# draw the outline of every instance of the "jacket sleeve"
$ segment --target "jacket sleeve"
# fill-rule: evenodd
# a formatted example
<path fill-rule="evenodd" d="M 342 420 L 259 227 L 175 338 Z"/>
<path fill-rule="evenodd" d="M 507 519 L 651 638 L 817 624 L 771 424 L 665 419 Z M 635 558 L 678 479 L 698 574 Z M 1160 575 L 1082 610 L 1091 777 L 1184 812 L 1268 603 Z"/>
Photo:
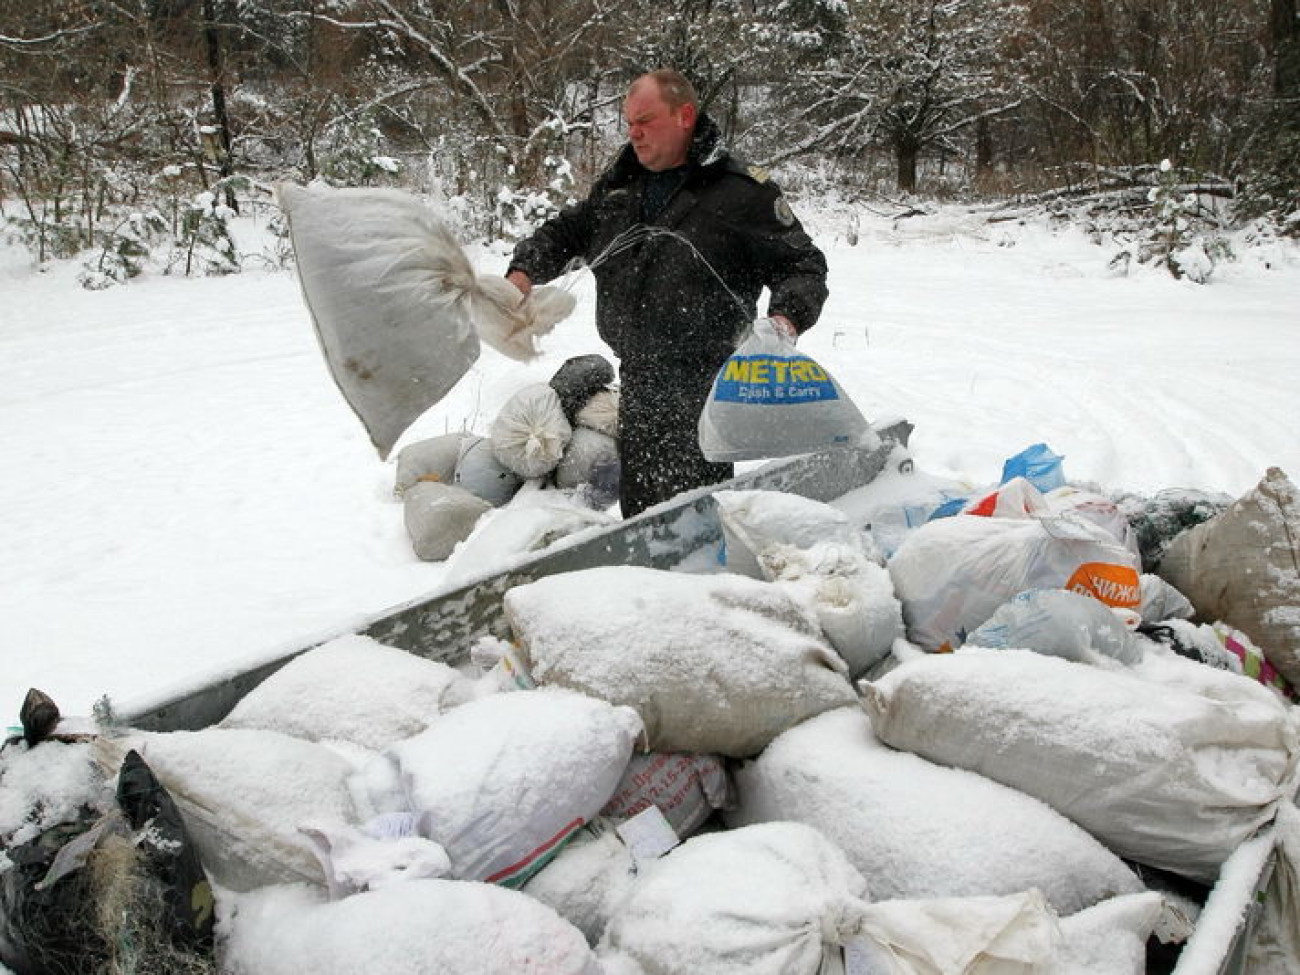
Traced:
<path fill-rule="evenodd" d="M 827 264 L 824 254 L 811 240 L 778 188 L 769 181 L 755 184 L 747 209 L 749 213 L 746 224 L 750 229 L 750 243 L 755 261 L 770 292 L 767 314 L 786 316 L 801 334 L 816 323 L 828 294 L 827 281 Z"/>
<path fill-rule="evenodd" d="M 519 242 L 513 251 L 508 271 L 523 270 L 535 284 L 543 284 L 561 275 L 571 260 L 586 253 L 592 234 L 592 196 L 584 201 L 566 208 L 540 226 L 533 234 Z"/>

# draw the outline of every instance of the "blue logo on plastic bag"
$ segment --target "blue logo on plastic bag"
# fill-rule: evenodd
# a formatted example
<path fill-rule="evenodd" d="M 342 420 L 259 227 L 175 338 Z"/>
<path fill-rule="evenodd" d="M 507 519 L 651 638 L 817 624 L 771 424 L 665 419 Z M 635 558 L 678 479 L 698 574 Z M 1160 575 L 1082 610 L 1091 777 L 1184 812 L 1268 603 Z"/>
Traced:
<path fill-rule="evenodd" d="M 714 401 L 751 404 L 788 405 L 804 402 L 822 402 L 839 399 L 838 390 L 826 370 L 808 357 L 758 355 L 754 356 L 731 356 L 716 381 L 713 397 Z"/>

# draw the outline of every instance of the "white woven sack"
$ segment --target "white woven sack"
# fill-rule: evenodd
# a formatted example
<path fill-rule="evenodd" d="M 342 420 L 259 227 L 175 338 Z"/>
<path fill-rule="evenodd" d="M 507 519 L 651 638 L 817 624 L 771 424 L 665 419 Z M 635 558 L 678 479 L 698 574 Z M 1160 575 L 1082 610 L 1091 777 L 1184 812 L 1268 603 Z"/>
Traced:
<path fill-rule="evenodd" d="M 555 481 L 557 488 L 572 489 L 584 484 L 592 483 L 598 467 L 602 465 L 617 464 L 619 460 L 617 440 L 607 434 L 582 426 L 578 426 L 573 429 L 571 438 L 555 470 Z"/>
<path fill-rule="evenodd" d="M 1093 667 L 1027 651 L 1007 650 L 938 655 L 910 661 L 864 689 L 863 704 L 881 741 L 939 763 L 976 772 L 1043 801 L 1095 835 L 1119 855 L 1203 882 L 1213 881 L 1227 856 L 1295 794 L 1300 748 L 1300 714 L 1244 679 L 1228 677 L 1241 692 L 1198 691 L 1166 682 L 1158 685 L 1128 670 Z"/>
<path fill-rule="evenodd" d="M 736 769 L 737 807 L 723 816 L 729 827 L 772 821 L 797 821 L 816 827 L 841 847 L 855 867 L 869 880 L 873 901 L 1006 895 L 1037 888 L 1059 914 L 1070 914 L 1112 896 L 1143 891 L 1142 883 L 1117 856 L 1078 826 L 1035 799 L 980 776 L 939 765 L 880 744 L 860 708 L 854 705 L 814 717 L 779 736 L 760 756 Z"/>
<path fill-rule="evenodd" d="M 929 651 L 959 647 L 968 633 L 988 620 L 997 608 L 1017 594 L 1030 589 L 1068 589 L 1096 597 L 1107 605 L 1136 611 L 1140 605 L 1139 571 L 1134 557 L 1106 531 L 1077 516 L 1065 514 L 1046 517 L 1002 518 L 963 514 L 927 523 L 909 534 L 887 563 L 911 640 Z"/>
<path fill-rule="evenodd" d="M 404 523 L 416 556 L 425 561 L 444 561 L 451 555 L 457 544 L 468 538 L 478 520 L 492 508 L 491 504 L 456 485 L 430 481 L 420 481 L 406 491 L 403 499 Z"/>
<path fill-rule="evenodd" d="M 713 753 L 742 758 L 757 753 L 777 734 L 807 717 L 854 700 L 844 663 L 825 642 L 816 620 L 789 595 L 774 585 L 728 574 L 698 575 L 622 565 L 557 574 L 509 590 L 504 598 L 505 613 L 539 683 L 571 688 L 610 702 L 635 707 L 645 723 L 649 750 Z"/>
<path fill-rule="evenodd" d="M 845 513 L 829 504 L 786 492 L 754 490 L 723 490 L 714 493 L 724 541 L 724 560 L 727 570 L 756 578 L 772 579 L 771 575 L 765 574 L 759 560 L 764 553 L 778 545 L 807 550 L 815 545 L 838 545 L 868 561 L 877 553 L 865 532 L 851 525 Z"/>
<path fill-rule="evenodd" d="M 547 474 L 557 466 L 572 435 L 572 427 L 565 416 L 558 394 L 546 383 L 538 383 L 521 388 L 506 402 L 491 425 L 490 437 L 495 455 L 502 464 L 523 478 L 535 478 Z"/>
<path fill-rule="evenodd" d="M 469 435 L 462 433 L 450 433 L 414 442 L 402 448 L 398 453 L 394 492 L 400 498 L 409 487 L 421 480 L 433 480 L 449 483 L 453 483 L 462 443 Z"/>
<path fill-rule="evenodd" d="M 524 885 L 523 892 L 549 906 L 581 931 L 593 947 L 600 939 L 610 918 L 631 888 L 638 869 L 631 852 L 611 825 L 599 819 L 575 835 L 557 856 Z"/>
<path fill-rule="evenodd" d="M 393 746 L 389 753 L 398 766 L 412 808 L 420 817 L 420 833 L 441 844 L 451 858 L 453 877 L 518 887 L 543 866 L 582 825 L 592 819 L 612 795 L 641 733 L 641 722 L 634 711 L 556 688 L 490 695 L 449 711 L 420 735 Z"/>
<path fill-rule="evenodd" d="M 867 903 L 867 884 L 838 848 L 815 829 L 795 823 L 772 823 L 696 836 L 643 871 L 607 927 L 597 952 L 608 972 L 637 972 L 673 975 L 702 972 L 711 975 L 817 975 L 845 942 L 859 932 Z"/>
<path fill-rule="evenodd" d="M 418 198 L 398 190 L 371 188 L 335 189 L 316 182 L 308 186 L 280 184 L 277 197 L 287 216 L 303 294 L 330 371 L 344 397 L 361 420 L 381 457 L 385 459 L 398 438 L 417 418 L 446 395 L 479 357 L 479 341 L 471 320 L 466 297 L 476 284 L 474 271 L 451 232 Z"/>
<path fill-rule="evenodd" d="M 615 438 L 619 436 L 619 401 L 620 395 L 618 389 L 607 389 L 596 392 L 578 412 L 575 417 L 576 424 L 580 427 L 588 428 Z"/>
<path fill-rule="evenodd" d="M 423 879 L 326 902 L 324 893 L 301 887 L 272 887 L 234 898 L 223 953 L 223 971 L 231 975 L 300 975 L 304 973 L 367 975 L 601 975 L 600 968 L 580 932 L 546 906 L 522 894 L 494 886 L 435 879 Z"/>
<path fill-rule="evenodd" d="M 271 730 L 312 741 L 341 740 L 375 750 L 423 731 L 439 714 L 469 697 L 468 679 L 444 663 L 429 660 L 384 645 L 366 636 L 352 635 L 336 639 L 299 655 L 248 693 L 220 723 L 220 727 Z"/>
<path fill-rule="evenodd" d="M 207 874 L 214 883 L 238 892 L 278 883 L 304 883 L 325 886 L 325 876 L 310 842 L 297 827 L 316 818 L 349 823 L 357 818 L 347 783 L 353 768 L 328 747 L 272 731 L 210 728 L 194 732 L 151 733 L 133 731 L 120 738 L 102 739 L 100 763 L 116 769 L 129 749 L 138 751 L 176 802 Z"/>

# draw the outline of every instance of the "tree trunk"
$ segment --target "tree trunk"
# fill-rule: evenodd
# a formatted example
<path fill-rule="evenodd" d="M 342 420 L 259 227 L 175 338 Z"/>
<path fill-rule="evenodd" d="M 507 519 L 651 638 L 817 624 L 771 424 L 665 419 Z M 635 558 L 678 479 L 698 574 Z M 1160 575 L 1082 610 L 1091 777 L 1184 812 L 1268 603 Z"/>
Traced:
<path fill-rule="evenodd" d="M 214 0 L 203 0 L 202 8 L 204 37 L 211 83 L 210 87 L 212 100 L 214 123 L 218 131 L 219 147 L 217 163 L 219 176 L 223 179 L 232 174 L 232 143 L 224 87 L 224 66 Z M 226 186 L 226 205 L 238 213 L 237 200 L 232 189 Z"/>
<path fill-rule="evenodd" d="M 895 142 L 896 153 L 898 189 L 903 192 L 914 193 L 917 185 L 917 171 L 919 148 L 913 140 L 905 139 Z"/>
<path fill-rule="evenodd" d="M 1298 14 L 1296 0 L 1272 0 L 1271 11 L 1271 34 L 1274 51 L 1274 82 L 1275 94 L 1280 98 L 1291 98 L 1300 97 L 1300 18 Z"/>

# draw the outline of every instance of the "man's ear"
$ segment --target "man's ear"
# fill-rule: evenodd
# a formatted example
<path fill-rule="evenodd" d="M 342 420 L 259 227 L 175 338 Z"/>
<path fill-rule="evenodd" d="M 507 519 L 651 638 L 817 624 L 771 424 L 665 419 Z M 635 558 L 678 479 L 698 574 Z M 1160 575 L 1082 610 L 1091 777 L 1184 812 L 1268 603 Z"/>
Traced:
<path fill-rule="evenodd" d="M 679 124 L 684 129 L 688 129 L 694 127 L 697 119 L 697 111 L 695 105 L 688 103 L 684 103 L 679 110 Z"/>

